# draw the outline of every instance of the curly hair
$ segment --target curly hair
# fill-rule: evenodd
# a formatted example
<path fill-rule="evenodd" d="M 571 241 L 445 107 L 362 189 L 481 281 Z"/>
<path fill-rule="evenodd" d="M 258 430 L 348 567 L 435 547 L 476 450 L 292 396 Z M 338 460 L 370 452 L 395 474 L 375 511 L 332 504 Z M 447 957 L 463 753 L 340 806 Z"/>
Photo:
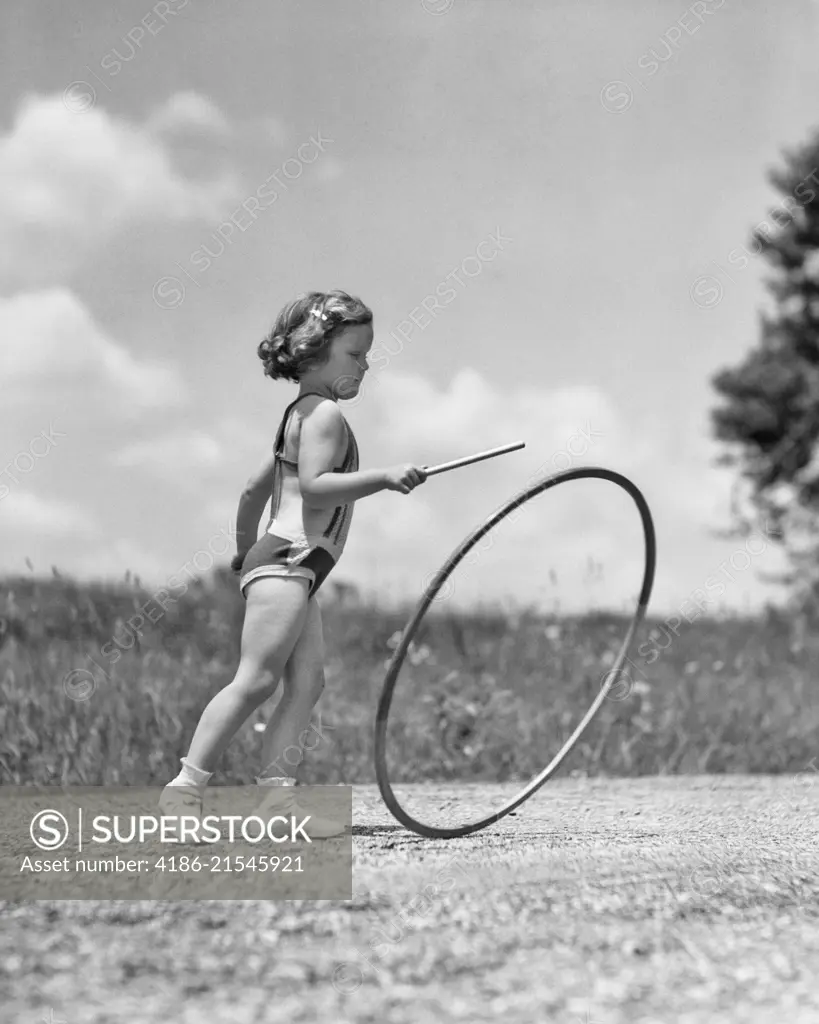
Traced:
<path fill-rule="evenodd" d="M 305 371 L 321 364 L 327 359 L 332 340 L 348 325 L 372 323 L 373 313 L 360 299 L 340 290 L 335 290 L 327 293 L 313 291 L 303 294 L 282 308 L 270 332 L 258 346 L 258 355 L 264 365 L 264 374 L 274 379 L 285 379 L 298 382 Z"/>

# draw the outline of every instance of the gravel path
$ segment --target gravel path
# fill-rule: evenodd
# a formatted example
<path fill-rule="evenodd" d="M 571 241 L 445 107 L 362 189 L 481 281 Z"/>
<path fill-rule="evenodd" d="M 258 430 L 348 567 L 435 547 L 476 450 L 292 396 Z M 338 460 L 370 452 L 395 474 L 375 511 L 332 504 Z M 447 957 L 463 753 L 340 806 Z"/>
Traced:
<path fill-rule="evenodd" d="M 0 905 L 0 1020 L 5 1022 L 249 1024 L 259 1022 L 475 1022 L 596 1024 L 815 1024 L 819 1019 L 819 787 L 812 772 L 797 777 L 733 776 L 553 781 L 508 818 L 476 835 L 449 841 L 429 841 L 409 832 L 392 819 L 372 785 L 354 790 L 354 899 L 346 902 L 47 902 Z M 517 786 L 399 787 L 414 813 L 428 821 L 468 821 L 512 795 Z"/>

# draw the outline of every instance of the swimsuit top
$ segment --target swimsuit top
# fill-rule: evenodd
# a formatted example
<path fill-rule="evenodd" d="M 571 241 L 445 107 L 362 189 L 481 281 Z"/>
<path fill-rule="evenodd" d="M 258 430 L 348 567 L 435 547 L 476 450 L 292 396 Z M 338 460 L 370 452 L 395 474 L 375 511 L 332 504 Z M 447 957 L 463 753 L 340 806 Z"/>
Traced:
<path fill-rule="evenodd" d="M 300 513 L 295 509 L 281 510 L 283 466 L 296 473 L 299 464 L 284 457 L 286 431 L 292 410 L 302 398 L 312 395 L 323 398 L 328 397 L 317 392 L 305 392 L 297 397 L 285 410 L 277 434 L 274 446 L 274 453 L 277 465 L 274 475 L 270 523 L 267 531 L 290 540 L 300 546 L 309 548 L 318 545 L 329 550 L 337 560 L 345 543 L 352 515 L 353 503 L 338 506 L 334 509 L 317 510 L 308 508 L 302 500 Z M 348 445 L 342 465 L 334 468 L 331 472 L 355 472 L 359 465 L 359 455 L 355 438 L 345 417 L 344 421 L 348 439 Z"/>

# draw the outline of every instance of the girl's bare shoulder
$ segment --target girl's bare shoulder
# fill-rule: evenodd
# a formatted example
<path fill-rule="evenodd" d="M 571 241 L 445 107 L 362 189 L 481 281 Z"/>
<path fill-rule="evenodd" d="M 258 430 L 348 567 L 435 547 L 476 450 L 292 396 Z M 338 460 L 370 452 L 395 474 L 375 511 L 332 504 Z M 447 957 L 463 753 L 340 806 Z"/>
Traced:
<path fill-rule="evenodd" d="M 320 395 L 308 395 L 300 404 L 300 408 L 305 416 L 309 416 L 316 417 L 330 421 L 334 419 L 343 420 L 343 415 L 337 403 L 333 400 Z"/>
<path fill-rule="evenodd" d="M 302 404 L 302 415 L 303 425 L 307 426 L 308 432 L 316 432 L 326 435 L 339 435 L 344 429 L 346 421 L 337 403 L 331 399 L 312 395 L 306 398 Z"/>

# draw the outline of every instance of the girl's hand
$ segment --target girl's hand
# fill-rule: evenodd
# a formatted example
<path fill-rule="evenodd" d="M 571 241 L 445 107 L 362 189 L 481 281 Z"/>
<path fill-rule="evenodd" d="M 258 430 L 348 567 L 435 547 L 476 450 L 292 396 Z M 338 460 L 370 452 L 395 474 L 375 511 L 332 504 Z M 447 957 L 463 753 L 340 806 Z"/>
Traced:
<path fill-rule="evenodd" d="M 417 486 L 427 480 L 427 473 L 423 468 L 410 464 L 395 466 L 384 471 L 385 487 L 390 490 L 398 491 L 404 494 L 408 494 Z"/>
<path fill-rule="evenodd" d="M 241 572 L 242 565 L 246 556 L 246 553 L 237 553 L 233 558 L 231 562 L 231 568 L 233 572 L 237 574 Z"/>

